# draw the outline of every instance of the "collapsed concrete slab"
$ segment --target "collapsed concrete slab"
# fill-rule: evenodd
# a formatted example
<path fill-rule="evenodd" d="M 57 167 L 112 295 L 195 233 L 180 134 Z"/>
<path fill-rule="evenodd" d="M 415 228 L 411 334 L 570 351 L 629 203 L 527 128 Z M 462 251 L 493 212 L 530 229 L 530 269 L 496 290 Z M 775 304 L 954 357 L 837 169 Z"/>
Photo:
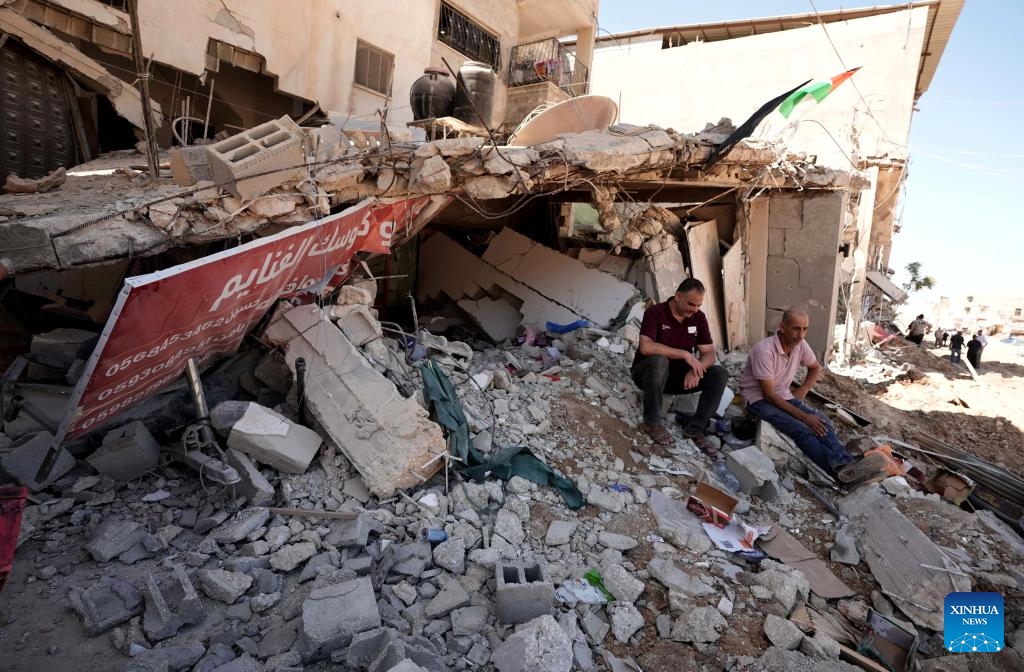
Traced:
<path fill-rule="evenodd" d="M 862 554 L 884 594 L 893 600 L 894 604 L 916 624 L 937 631 L 943 628 L 945 596 L 951 592 L 966 592 L 971 590 L 971 579 L 957 568 L 955 563 L 893 504 L 892 499 L 879 488 L 874 486 L 857 489 L 838 502 L 840 512 L 850 518 L 857 531 L 855 535 Z M 922 566 L 929 566 L 940 570 L 923 570 Z"/>
<path fill-rule="evenodd" d="M 439 426 L 428 419 L 427 412 L 415 400 L 402 398 L 394 384 L 376 370 L 316 305 L 295 307 L 275 316 L 263 335 L 272 343 L 283 348 L 289 365 L 294 366 L 295 358 L 302 357 L 307 362 L 306 405 L 326 435 L 346 456 L 359 472 L 371 493 L 382 498 L 390 497 L 397 491 L 420 483 L 438 470 L 442 461 L 434 459 L 445 452 L 446 445 Z"/>
<path fill-rule="evenodd" d="M 143 611 L 143 596 L 134 586 L 127 582 L 116 578 L 106 578 L 86 589 L 72 588 L 69 597 L 72 607 L 82 617 L 85 630 L 89 636 L 95 636 L 119 624 L 127 621 Z"/>
<path fill-rule="evenodd" d="M 567 308 L 598 326 L 605 326 L 617 317 L 625 305 L 633 299 L 636 293 L 633 287 L 602 272 L 589 268 L 582 262 L 536 242 L 508 228 L 504 228 L 492 241 L 483 255 L 482 260 L 552 301 Z"/>
<path fill-rule="evenodd" d="M 37 472 L 54 440 L 53 435 L 46 431 L 25 435 L 14 441 L 0 459 L 0 465 L 5 472 L 33 492 L 40 490 L 73 468 L 77 462 L 73 456 L 64 449 L 60 449 L 47 481 L 41 483 L 37 479 Z"/>

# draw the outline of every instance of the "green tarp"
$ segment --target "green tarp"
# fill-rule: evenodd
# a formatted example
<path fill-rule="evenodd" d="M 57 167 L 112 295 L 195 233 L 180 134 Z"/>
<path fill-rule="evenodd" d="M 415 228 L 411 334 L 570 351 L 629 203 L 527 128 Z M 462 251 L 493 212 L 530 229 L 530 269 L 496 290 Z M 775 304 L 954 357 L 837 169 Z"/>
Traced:
<path fill-rule="evenodd" d="M 561 495 L 570 509 L 579 509 L 584 503 L 583 496 L 573 483 L 536 457 L 526 446 L 520 446 L 500 449 L 485 457 L 472 447 L 469 437 L 469 429 L 462 405 L 449 378 L 434 360 L 425 363 L 420 369 L 424 384 L 424 397 L 434 414 L 435 419 L 448 433 L 449 449 L 452 455 L 461 459 L 462 463 L 454 463 L 454 468 L 464 475 L 477 481 L 482 481 L 489 474 L 506 481 L 516 475 L 538 484 L 554 487 Z"/>

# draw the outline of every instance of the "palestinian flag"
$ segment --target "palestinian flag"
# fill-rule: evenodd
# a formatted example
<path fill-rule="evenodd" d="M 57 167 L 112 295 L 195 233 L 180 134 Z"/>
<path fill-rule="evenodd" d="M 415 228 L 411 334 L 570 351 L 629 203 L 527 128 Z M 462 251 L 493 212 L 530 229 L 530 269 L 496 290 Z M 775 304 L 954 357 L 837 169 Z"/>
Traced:
<path fill-rule="evenodd" d="M 783 117 L 788 118 L 798 104 L 808 96 L 810 96 L 819 103 L 844 82 L 855 74 L 861 67 L 857 67 L 831 78 L 831 80 L 814 82 L 801 87 L 791 93 L 779 106 L 779 110 Z"/>

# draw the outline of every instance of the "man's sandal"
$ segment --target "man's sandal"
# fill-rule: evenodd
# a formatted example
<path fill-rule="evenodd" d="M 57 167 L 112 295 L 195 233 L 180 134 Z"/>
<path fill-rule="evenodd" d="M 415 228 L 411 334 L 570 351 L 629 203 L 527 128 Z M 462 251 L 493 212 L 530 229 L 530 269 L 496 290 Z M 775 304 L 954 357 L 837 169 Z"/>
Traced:
<path fill-rule="evenodd" d="M 675 443 L 675 439 L 663 424 L 651 425 L 644 424 L 645 431 L 655 444 L 662 445 L 671 445 Z"/>
<path fill-rule="evenodd" d="M 700 451 L 714 461 L 717 457 L 717 451 L 706 439 L 704 434 L 690 435 L 684 432 L 684 438 L 691 441 Z"/>

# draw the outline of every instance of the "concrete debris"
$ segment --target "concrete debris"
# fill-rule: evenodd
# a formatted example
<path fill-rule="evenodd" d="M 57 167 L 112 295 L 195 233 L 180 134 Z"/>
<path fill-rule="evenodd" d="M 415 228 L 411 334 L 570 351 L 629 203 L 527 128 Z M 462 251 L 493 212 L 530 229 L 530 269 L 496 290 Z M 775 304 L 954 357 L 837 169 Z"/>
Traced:
<path fill-rule="evenodd" d="M 226 463 L 237 471 L 241 481 L 236 487 L 241 495 L 247 498 L 249 504 L 256 506 L 269 506 L 273 501 L 275 494 L 274 488 L 246 454 L 230 447 L 226 452 Z"/>
<path fill-rule="evenodd" d="M 601 568 L 601 574 L 605 587 L 617 600 L 631 603 L 637 600 L 644 589 L 644 583 L 633 576 L 620 564 L 613 562 L 605 562 Z"/>
<path fill-rule="evenodd" d="M 742 491 L 767 501 L 773 501 L 779 493 L 779 476 L 771 459 L 756 447 L 750 446 L 732 451 L 727 456 L 727 466 L 739 481 Z"/>
<path fill-rule="evenodd" d="M 300 648 L 303 652 L 304 659 L 313 660 L 328 657 L 334 650 L 350 645 L 355 634 L 381 627 L 381 619 L 370 578 L 366 577 L 313 589 L 302 605 L 301 616 Z"/>
<path fill-rule="evenodd" d="M 85 548 L 97 562 L 106 562 L 115 558 L 126 552 L 145 537 L 147 530 L 138 523 L 133 521 L 113 518 L 108 518 L 101 523 L 95 531 L 91 540 Z"/>
<path fill-rule="evenodd" d="M 621 643 L 628 643 L 630 639 L 644 624 L 644 617 L 634 605 L 627 603 L 613 603 L 608 606 L 609 617 L 611 624 L 611 631 L 615 640 Z"/>
<path fill-rule="evenodd" d="M 675 622 L 670 636 L 674 641 L 700 643 L 717 641 L 721 635 L 727 624 L 723 616 L 715 607 L 696 607 L 691 610 L 682 614 Z"/>
<path fill-rule="evenodd" d="M 779 617 L 774 614 L 769 614 L 766 618 L 763 626 L 764 632 L 771 644 L 782 649 L 789 650 L 797 650 L 805 636 L 798 626 L 791 621 L 784 618 Z"/>
<path fill-rule="evenodd" d="M 39 491 L 72 469 L 77 461 L 67 450 L 60 448 L 46 483 L 37 481 L 37 474 L 44 458 L 54 442 L 54 436 L 48 432 L 44 431 L 23 435 L 10 444 L 0 459 L 0 464 L 5 472 L 33 492 Z"/>
<path fill-rule="evenodd" d="M 301 129 L 286 115 L 279 119 L 270 121 L 211 145 L 205 145 L 214 181 L 225 185 L 228 190 L 243 201 L 247 201 L 285 182 L 302 177 L 305 172 L 305 137 Z"/>
<path fill-rule="evenodd" d="M 545 565 L 541 563 L 498 563 L 496 567 L 496 586 L 495 590 L 498 620 L 503 623 L 514 624 L 524 623 L 540 616 L 552 614 L 554 590 Z"/>
<path fill-rule="evenodd" d="M 143 629 L 147 637 L 154 642 L 175 636 L 183 626 L 201 622 L 206 616 L 207 612 L 188 576 L 182 568 L 178 567 L 161 582 L 151 574 L 147 575 L 144 593 L 146 606 L 143 621 Z"/>
<path fill-rule="evenodd" d="M 62 165 L 42 178 L 32 179 L 19 177 L 13 174 L 8 174 L 3 187 L 3 192 L 11 194 L 44 193 L 60 187 L 67 180 L 67 171 Z"/>
<path fill-rule="evenodd" d="M 436 457 L 445 452 L 445 443 L 438 425 L 428 420 L 426 411 L 412 399 L 402 399 L 393 383 L 376 371 L 359 352 L 316 306 L 301 306 L 279 314 L 266 330 L 265 335 L 270 341 L 284 348 L 289 364 L 293 366 L 297 356 L 307 361 L 306 404 L 329 438 L 345 455 L 359 472 L 370 492 L 379 497 L 389 497 L 397 490 L 417 485 L 437 471 L 442 464 Z"/>
<path fill-rule="evenodd" d="M 110 431 L 105 435 L 101 447 L 86 458 L 90 465 L 99 473 L 119 481 L 132 481 L 151 471 L 157 466 L 160 449 L 159 445 L 144 424 L 139 421 L 134 421 Z"/>
<path fill-rule="evenodd" d="M 203 591 L 211 598 L 231 605 L 249 589 L 253 581 L 252 577 L 244 573 L 217 569 L 206 569 L 199 574 L 199 584 Z"/>
<path fill-rule="evenodd" d="M 232 401 L 217 404 L 210 415 L 216 431 L 227 435 L 227 443 L 230 448 L 243 452 L 259 462 L 269 465 L 284 473 L 297 474 L 304 473 L 324 442 L 317 433 L 292 421 L 278 413 L 255 402 L 239 402 Z"/>
<path fill-rule="evenodd" d="M 143 596 L 136 588 L 127 582 L 119 579 L 104 579 L 86 589 L 73 588 L 69 594 L 71 605 L 82 618 L 86 633 L 90 636 L 96 636 L 119 624 L 127 621 L 143 611 Z"/>
<path fill-rule="evenodd" d="M 381 327 L 367 305 L 358 304 L 335 305 L 331 311 L 331 316 L 347 339 L 355 346 L 362 346 L 382 336 L 383 334 Z"/>
<path fill-rule="evenodd" d="M 573 666 L 573 654 L 572 643 L 556 620 L 549 615 L 544 615 L 532 620 L 522 625 L 493 651 L 491 661 L 499 672 L 568 672 Z"/>

